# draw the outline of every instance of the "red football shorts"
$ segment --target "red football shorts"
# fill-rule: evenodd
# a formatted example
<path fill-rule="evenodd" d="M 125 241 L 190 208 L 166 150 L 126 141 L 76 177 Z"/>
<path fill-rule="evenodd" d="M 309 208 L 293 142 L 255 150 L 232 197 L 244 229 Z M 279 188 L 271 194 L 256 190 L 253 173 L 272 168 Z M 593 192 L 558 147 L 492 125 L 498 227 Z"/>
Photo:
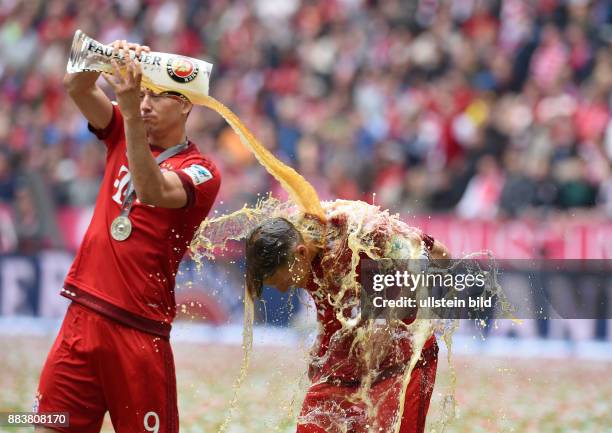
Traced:
<path fill-rule="evenodd" d="M 69 427 L 47 426 L 60 432 L 96 433 L 100 431 L 104 416 L 108 409 L 115 432 L 120 433 L 178 433 L 178 414 L 176 394 L 176 381 L 172 351 L 168 340 L 125 326 L 76 303 L 72 303 L 69 307 L 58 335 L 51 349 L 41 374 L 37 398 L 38 412 L 69 412 Z"/>
<path fill-rule="evenodd" d="M 374 417 L 367 413 L 367 405 L 361 400 L 353 398 L 358 387 L 341 386 L 325 383 L 313 385 L 306 394 L 296 433 L 332 433 L 348 431 L 352 433 L 367 433 L 371 431 L 379 431 L 383 433 L 391 433 L 394 422 L 397 418 L 403 378 L 401 374 L 387 378 L 374 384 L 368 393 L 368 397 L 376 409 Z M 413 370 L 406 392 L 403 413 L 399 433 L 424 433 L 425 421 L 434 386 L 437 364 L 437 356 L 433 356 L 425 362 L 419 362 Z"/>

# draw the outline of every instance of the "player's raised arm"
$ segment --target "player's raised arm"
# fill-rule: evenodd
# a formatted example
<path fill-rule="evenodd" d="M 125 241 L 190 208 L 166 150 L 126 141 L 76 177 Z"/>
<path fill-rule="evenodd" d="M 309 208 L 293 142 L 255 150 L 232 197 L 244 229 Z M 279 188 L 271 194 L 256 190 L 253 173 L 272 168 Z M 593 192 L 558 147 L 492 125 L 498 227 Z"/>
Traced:
<path fill-rule="evenodd" d="M 67 73 L 64 78 L 64 86 L 68 94 L 91 125 L 97 129 L 103 129 L 110 123 L 112 115 L 112 106 L 110 100 L 101 89 L 97 86 L 96 82 L 99 76 L 99 72 L 80 72 L 78 73 Z"/>
<path fill-rule="evenodd" d="M 91 125 L 96 129 L 103 129 L 108 126 L 112 118 L 113 111 L 110 99 L 106 95 L 102 89 L 96 83 L 100 73 L 98 72 L 79 72 L 77 73 L 67 73 L 64 77 L 64 86 L 68 94 Z M 136 51 L 137 57 L 142 52 L 146 52 L 150 51 L 149 47 L 123 41 L 114 41 L 111 46 L 118 51 L 131 49 Z"/>
<path fill-rule="evenodd" d="M 151 152 L 149 145 L 165 148 L 165 152 L 179 152 L 188 145 L 185 132 L 185 123 L 192 106 L 185 98 L 171 95 L 160 95 L 141 89 L 142 71 L 140 64 L 136 61 L 127 58 L 124 72 L 120 72 L 117 61 L 112 60 L 114 75 L 103 74 L 104 78 L 113 89 L 123 116 L 131 178 L 138 198 L 144 204 L 167 208 L 181 208 L 188 204 L 188 194 L 184 184 L 175 172 L 161 172 L 156 161 Z M 202 176 L 210 174 L 202 172 Z"/>

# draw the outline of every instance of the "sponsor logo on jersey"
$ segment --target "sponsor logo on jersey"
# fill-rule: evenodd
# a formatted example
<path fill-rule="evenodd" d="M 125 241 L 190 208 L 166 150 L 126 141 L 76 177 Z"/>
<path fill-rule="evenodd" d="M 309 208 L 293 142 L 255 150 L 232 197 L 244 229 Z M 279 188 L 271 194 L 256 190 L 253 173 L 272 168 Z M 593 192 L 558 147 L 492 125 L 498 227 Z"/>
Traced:
<path fill-rule="evenodd" d="M 190 60 L 184 57 L 172 57 L 168 59 L 166 67 L 168 75 L 175 81 L 181 83 L 188 83 L 195 79 L 199 71 L 199 66 Z"/>
<path fill-rule="evenodd" d="M 130 174 L 128 168 L 124 165 L 122 165 L 113 184 L 113 187 L 116 188 L 112 198 L 115 202 L 121 206 L 124 196 L 127 192 L 127 188 L 130 180 Z"/>
<path fill-rule="evenodd" d="M 193 180 L 194 185 L 198 185 L 205 182 L 213 177 L 209 170 L 202 166 L 194 164 L 182 170 Z"/>

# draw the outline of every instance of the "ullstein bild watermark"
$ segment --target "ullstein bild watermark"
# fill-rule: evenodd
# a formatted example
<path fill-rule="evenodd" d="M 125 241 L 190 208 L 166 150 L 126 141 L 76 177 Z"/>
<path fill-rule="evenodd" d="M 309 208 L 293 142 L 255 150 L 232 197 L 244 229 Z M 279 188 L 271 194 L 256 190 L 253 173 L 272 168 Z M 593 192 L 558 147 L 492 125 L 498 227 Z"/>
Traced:
<path fill-rule="evenodd" d="M 422 260 L 363 260 L 359 279 L 362 286 L 360 302 L 363 318 L 394 318 L 403 319 L 415 317 L 418 309 L 425 309 L 420 316 L 432 318 L 471 319 L 487 320 L 511 316 L 520 319 L 612 319 L 612 280 L 609 275 L 612 270 L 612 260 L 495 260 L 485 257 L 476 260 L 472 259 L 446 260 L 433 263 Z"/>

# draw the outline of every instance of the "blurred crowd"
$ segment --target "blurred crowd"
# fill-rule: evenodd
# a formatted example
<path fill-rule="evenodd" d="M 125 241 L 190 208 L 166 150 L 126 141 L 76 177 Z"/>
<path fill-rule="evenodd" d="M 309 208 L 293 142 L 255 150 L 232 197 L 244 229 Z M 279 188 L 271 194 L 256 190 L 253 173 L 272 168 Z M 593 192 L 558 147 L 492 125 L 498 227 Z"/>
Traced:
<path fill-rule="evenodd" d="M 85 121 L 63 91 L 62 80 L 72 38 L 77 27 L 104 44 L 121 38 L 146 44 L 156 51 L 178 53 L 214 62 L 210 94 L 230 107 L 269 149 L 304 175 L 324 198 L 362 199 L 404 214 L 452 213 L 465 218 L 544 218 L 556 214 L 602 219 L 612 217 L 612 3 L 608 0 L 179 0 L 27 0 L 0 0 L 0 250 L 35 251 L 43 247 L 62 247 L 56 215 L 66 207 L 92 207 L 104 168 L 104 149 L 88 131 Z M 197 106 L 189 117 L 188 136 L 219 165 L 224 177 L 216 211 L 232 210 L 254 202 L 267 191 L 283 196 L 278 185 L 266 174 L 218 114 Z"/>

